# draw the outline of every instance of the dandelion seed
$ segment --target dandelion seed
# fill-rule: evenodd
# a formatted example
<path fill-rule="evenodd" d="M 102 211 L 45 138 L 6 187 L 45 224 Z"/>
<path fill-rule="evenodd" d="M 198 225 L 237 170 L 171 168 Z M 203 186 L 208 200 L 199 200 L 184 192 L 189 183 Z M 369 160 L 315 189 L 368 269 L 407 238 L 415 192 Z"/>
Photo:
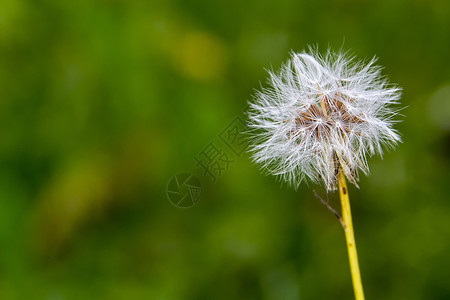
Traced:
<path fill-rule="evenodd" d="M 336 190 L 338 181 L 338 173 L 343 172 L 346 178 L 357 186 L 359 170 L 366 174 L 369 170 L 367 157 L 377 154 L 382 155 L 382 145 L 393 147 L 401 140 L 393 125 L 397 112 L 392 105 L 397 104 L 401 94 L 400 88 L 389 84 L 381 74 L 381 68 L 375 65 L 375 58 L 366 63 L 354 59 L 345 54 L 328 51 L 324 57 L 310 49 L 310 53 L 292 53 L 291 58 L 277 73 L 269 72 L 269 87 L 257 92 L 250 106 L 250 127 L 256 130 L 252 147 L 254 161 L 275 175 L 296 187 L 307 177 L 314 182 L 322 181 L 328 190 Z"/>

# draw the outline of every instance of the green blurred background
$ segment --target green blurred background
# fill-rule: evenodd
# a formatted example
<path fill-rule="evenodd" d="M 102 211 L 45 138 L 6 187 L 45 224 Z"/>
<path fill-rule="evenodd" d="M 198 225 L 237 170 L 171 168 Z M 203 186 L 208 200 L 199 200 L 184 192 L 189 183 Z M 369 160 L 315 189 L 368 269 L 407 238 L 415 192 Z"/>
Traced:
<path fill-rule="evenodd" d="M 255 89 L 265 85 L 266 69 L 277 69 L 289 56 L 290 50 L 301 51 L 311 44 L 322 50 L 348 48 L 360 59 L 377 55 L 391 81 L 403 86 L 404 121 L 397 126 L 405 141 L 395 150 L 369 160 L 372 176 L 361 176 L 360 189 L 350 186 L 360 263 L 367 299 L 450 299 L 450 4 L 445 0 L 417 1 L 306 1 L 283 0 L 273 1 L 136 1 L 114 0 L 92 1 L 52 1 L 0 0 L 0 299 L 352 299 L 353 295 L 343 232 L 335 217 L 313 196 L 314 188 L 336 208 L 340 207 L 337 193 L 326 195 L 322 186 L 302 184 L 297 192 L 262 174 L 246 154 L 236 159 L 214 184 L 208 180 L 193 160 L 237 116 L 245 117 L 243 110 Z M 204 187 L 200 201 L 190 209 L 178 209 L 166 197 L 167 182 L 178 172 L 195 172 Z"/>

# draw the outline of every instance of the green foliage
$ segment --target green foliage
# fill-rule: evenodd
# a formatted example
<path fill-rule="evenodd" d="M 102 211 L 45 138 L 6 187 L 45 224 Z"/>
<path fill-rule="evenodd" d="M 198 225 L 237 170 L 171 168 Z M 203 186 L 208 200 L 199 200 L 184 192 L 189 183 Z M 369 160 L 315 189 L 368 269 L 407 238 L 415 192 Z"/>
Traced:
<path fill-rule="evenodd" d="M 350 49 L 359 57 L 377 56 L 392 80 L 403 87 L 404 122 L 397 124 L 404 141 L 397 150 L 369 160 L 372 176 L 362 178 L 359 189 L 349 187 L 362 274 L 367 299 L 450 299 L 450 194 L 448 189 L 450 161 L 449 90 L 450 5 L 443 1 L 209 1 L 51 1 L 1 0 L 0 9 L 0 299 L 349 299 L 353 296 L 344 237 L 338 221 L 313 195 L 312 189 L 322 187 L 302 185 L 296 192 L 261 174 L 245 155 L 236 159 L 214 184 L 195 165 L 194 158 L 243 110 L 255 89 L 265 84 L 265 68 L 278 68 L 292 50 L 301 51 L 310 43 L 321 48 Z M 178 209 L 167 200 L 165 188 L 170 178 L 178 172 L 194 172 L 201 179 L 204 191 L 198 204 L 190 209 Z M 338 194 L 323 194 L 338 208 Z"/>

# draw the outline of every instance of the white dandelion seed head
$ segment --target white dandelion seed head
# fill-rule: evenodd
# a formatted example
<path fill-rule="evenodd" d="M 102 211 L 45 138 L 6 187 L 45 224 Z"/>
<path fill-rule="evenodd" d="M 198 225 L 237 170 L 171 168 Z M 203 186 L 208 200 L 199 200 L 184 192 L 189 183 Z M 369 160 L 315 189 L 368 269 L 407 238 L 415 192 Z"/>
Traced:
<path fill-rule="evenodd" d="M 377 154 L 382 155 L 382 145 L 394 146 L 402 140 L 393 126 L 398 111 L 392 105 L 398 104 L 401 94 L 401 88 L 389 84 L 380 72 L 381 68 L 375 65 L 375 58 L 368 62 L 358 61 L 344 53 L 334 53 L 329 51 L 323 56 L 310 48 L 310 53 L 292 53 L 290 58 L 277 73 L 269 71 L 269 86 L 257 92 L 249 110 L 249 125 L 254 133 L 251 148 L 254 161 L 273 174 L 288 182 L 297 188 L 302 180 L 307 178 L 315 182 L 323 181 L 328 190 L 335 190 L 337 186 L 337 174 L 342 171 L 349 181 L 357 185 L 359 169 L 366 175 L 369 171 L 367 157 Z"/>

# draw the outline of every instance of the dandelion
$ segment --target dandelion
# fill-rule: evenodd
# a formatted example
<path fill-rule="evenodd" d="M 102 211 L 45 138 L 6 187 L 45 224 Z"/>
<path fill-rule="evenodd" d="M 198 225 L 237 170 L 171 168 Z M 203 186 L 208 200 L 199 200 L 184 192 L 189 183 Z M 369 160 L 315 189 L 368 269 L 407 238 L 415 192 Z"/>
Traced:
<path fill-rule="evenodd" d="M 402 140 L 393 126 L 397 112 L 393 105 L 398 104 L 401 94 L 400 88 L 389 84 L 386 78 L 381 75 L 381 68 L 375 65 L 375 58 L 367 62 L 358 61 L 344 53 L 334 53 L 329 51 L 323 56 L 310 48 L 310 53 L 292 53 L 291 58 L 277 73 L 269 72 L 269 87 L 257 92 L 249 110 L 250 126 L 255 131 L 252 145 L 253 159 L 271 174 L 275 175 L 297 188 L 303 180 L 308 179 L 314 182 L 322 182 L 328 191 L 339 189 L 347 243 L 356 298 L 363 299 L 363 294 L 357 258 L 346 182 L 346 178 L 356 186 L 359 179 L 359 170 L 368 175 L 369 170 L 367 158 L 375 154 L 383 155 L 382 146 L 393 147 Z"/>

